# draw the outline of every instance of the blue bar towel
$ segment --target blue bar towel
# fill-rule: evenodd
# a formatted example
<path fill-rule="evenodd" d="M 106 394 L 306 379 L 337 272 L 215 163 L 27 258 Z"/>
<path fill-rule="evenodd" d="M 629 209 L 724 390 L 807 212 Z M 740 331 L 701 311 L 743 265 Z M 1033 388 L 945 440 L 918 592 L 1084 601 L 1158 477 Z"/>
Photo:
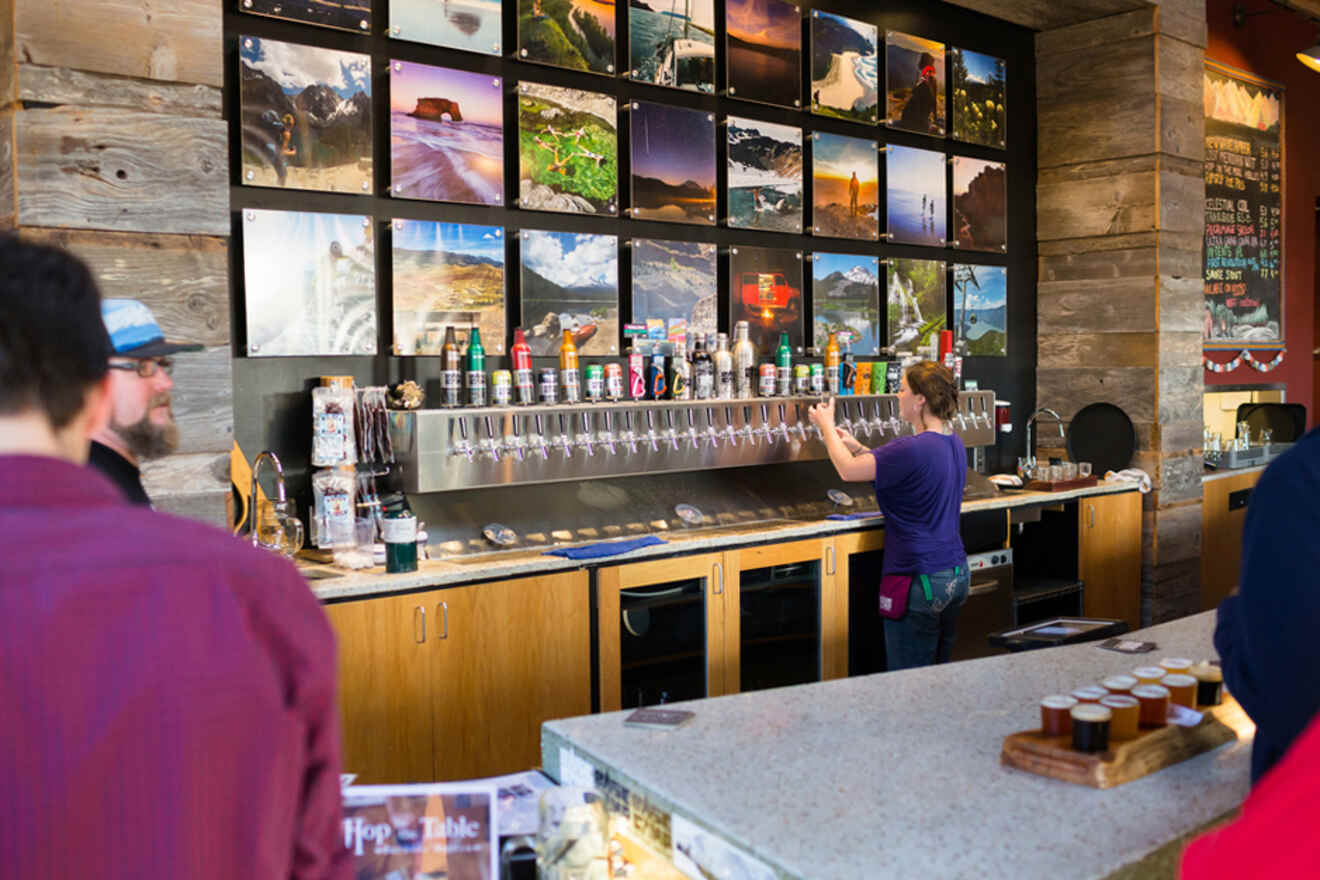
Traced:
<path fill-rule="evenodd" d="M 831 520 L 853 520 L 877 517 L 882 515 L 880 511 L 863 512 L 844 514 L 831 514 L 827 515 L 826 519 Z"/>
<path fill-rule="evenodd" d="M 644 547 L 667 543 L 663 539 L 653 536 L 647 536 L 638 538 L 596 543 L 582 546 L 552 549 L 544 551 L 544 555 L 555 555 L 570 559 L 591 559 L 621 554 Z"/>

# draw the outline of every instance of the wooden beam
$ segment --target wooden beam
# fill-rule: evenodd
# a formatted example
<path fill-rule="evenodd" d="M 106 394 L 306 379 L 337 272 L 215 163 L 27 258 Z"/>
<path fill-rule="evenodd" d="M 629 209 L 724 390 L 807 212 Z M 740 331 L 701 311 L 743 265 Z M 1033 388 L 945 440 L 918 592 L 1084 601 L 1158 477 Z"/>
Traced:
<path fill-rule="evenodd" d="M 192 85 L 92 73 L 66 68 L 21 64 L 17 68 L 17 98 L 22 101 L 64 105 L 111 107 L 121 107 L 151 112 L 207 118 L 220 118 L 222 114 L 222 94 L 219 88 L 206 85 Z"/>
<path fill-rule="evenodd" d="M 1140 367 L 1108 367 L 1092 365 L 1080 365 L 1072 368 L 1040 368 L 1037 372 L 1037 405 L 1054 408 L 1066 416 L 1091 403 L 1106 402 L 1119 404 L 1134 422 L 1153 422 L 1155 418 L 1155 405 L 1156 369 Z"/>
<path fill-rule="evenodd" d="M 1045 240 L 1152 231 L 1158 228 L 1159 213 L 1157 208 L 1156 175 L 1153 171 L 1118 174 L 1108 178 L 1093 178 L 1047 184 L 1038 181 L 1037 191 L 1038 239 Z"/>
<path fill-rule="evenodd" d="M 1157 272 L 1157 248 L 1153 245 L 1094 251 L 1081 250 L 1055 255 L 1040 255 L 1038 262 L 1038 278 L 1040 283 L 1096 280 L 1112 284 L 1116 279 L 1141 278 L 1154 278 Z"/>
<path fill-rule="evenodd" d="M 229 494 L 228 455 L 208 454 L 177 454 L 143 464 L 142 473 L 144 487 L 156 510 L 199 520 L 223 528 L 225 524 L 225 501 Z"/>
<path fill-rule="evenodd" d="M 1143 8 L 1040 33 L 1036 38 L 1037 57 L 1072 53 L 1084 50 L 1102 49 L 1108 45 L 1151 35 L 1157 32 L 1156 8 L 1152 5 Z"/>
<path fill-rule="evenodd" d="M 14 185 L 15 172 L 13 143 L 14 139 L 13 127 L 14 111 L 6 106 L 0 110 L 0 229 L 12 229 L 16 223 L 16 199 Z"/>
<path fill-rule="evenodd" d="M 1074 100 L 1059 100 L 1043 102 L 1038 106 L 1038 167 L 1042 168 L 1125 157 L 1150 152 L 1155 148 L 1157 140 L 1157 118 L 1156 105 L 1149 95 L 1111 95 Z"/>
<path fill-rule="evenodd" d="M 1151 34 L 1139 37 L 1059 54 L 1047 54 L 1038 56 L 1036 73 L 1038 108 L 1059 100 L 1092 100 L 1102 97 L 1153 96 L 1156 70 L 1156 40 Z"/>
<path fill-rule="evenodd" d="M 1159 338 L 1155 332 L 1086 332 L 1056 333 L 1038 332 L 1038 369 L 1065 368 L 1100 365 L 1112 367 L 1157 367 L 1159 362 Z"/>
<path fill-rule="evenodd" d="M 1039 283 L 1037 308 L 1038 358 L 1044 358 L 1043 340 L 1047 335 L 1077 332 L 1091 332 L 1100 327 L 1111 333 L 1155 333 L 1158 327 L 1157 304 L 1155 300 L 1156 278 L 1152 277 L 1104 278 L 1087 280 Z"/>
<path fill-rule="evenodd" d="M 1151 5 L 1147 0 L 945 0 L 952 4 L 1036 30 L 1052 30 L 1106 17 Z"/>
<path fill-rule="evenodd" d="M 0 108 L 7 108 L 14 101 L 14 70 L 16 62 L 14 35 L 15 16 L 14 11 L 15 0 L 9 0 L 4 4 L 0 4 Z"/>
<path fill-rule="evenodd" d="M 232 352 L 230 346 L 221 346 L 193 353 L 181 353 L 175 359 L 173 399 L 173 411 L 181 432 L 178 453 L 228 453 L 233 444 L 233 422 Z"/>

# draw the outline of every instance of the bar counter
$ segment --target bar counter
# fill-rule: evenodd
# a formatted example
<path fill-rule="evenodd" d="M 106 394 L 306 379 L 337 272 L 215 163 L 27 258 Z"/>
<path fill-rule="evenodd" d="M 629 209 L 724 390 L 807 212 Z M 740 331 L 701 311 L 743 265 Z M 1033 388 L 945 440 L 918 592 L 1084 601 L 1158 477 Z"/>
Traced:
<path fill-rule="evenodd" d="M 1096 790 L 1000 766 L 1001 743 L 1006 734 L 1039 727 L 1038 700 L 1168 656 L 1212 657 L 1213 611 L 1142 630 L 1133 636 L 1159 644 L 1153 654 L 1121 654 L 1085 644 L 675 704 L 696 712 L 695 719 L 679 729 L 663 731 L 623 727 L 623 712 L 551 721 L 542 726 L 543 768 L 551 777 L 572 783 L 594 768 L 665 810 L 682 816 L 770 866 L 779 878 L 968 877 L 1104 877 L 1235 808 L 1248 793 L 1251 740 L 1240 740 L 1113 789 Z"/>

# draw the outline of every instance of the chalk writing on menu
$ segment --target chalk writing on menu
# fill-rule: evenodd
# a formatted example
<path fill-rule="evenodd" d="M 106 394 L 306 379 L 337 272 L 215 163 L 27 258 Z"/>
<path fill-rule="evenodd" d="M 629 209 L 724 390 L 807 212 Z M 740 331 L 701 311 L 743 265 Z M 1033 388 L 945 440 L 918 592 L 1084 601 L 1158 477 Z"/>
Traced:
<path fill-rule="evenodd" d="M 1203 345 L 1208 348 L 1244 348 L 1278 346 L 1283 342 L 1282 287 L 1282 151 L 1281 147 L 1282 87 L 1268 84 L 1207 64 L 1204 75 L 1205 135 L 1204 177 L 1206 198 L 1203 278 L 1205 303 Z"/>

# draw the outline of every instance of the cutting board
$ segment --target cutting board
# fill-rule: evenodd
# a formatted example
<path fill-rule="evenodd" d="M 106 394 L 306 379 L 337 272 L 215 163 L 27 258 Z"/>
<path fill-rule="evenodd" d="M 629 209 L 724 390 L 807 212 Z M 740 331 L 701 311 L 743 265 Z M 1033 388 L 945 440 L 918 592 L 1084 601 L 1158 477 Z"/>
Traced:
<path fill-rule="evenodd" d="M 1090 487 L 1098 484 L 1098 478 L 1093 474 L 1086 477 L 1075 478 L 1071 480 L 1051 481 L 1032 480 L 1024 487 L 1030 490 L 1051 492 Z"/>
<path fill-rule="evenodd" d="M 1001 764 L 1056 779 L 1102 789 L 1110 788 L 1139 778 L 1248 735 L 1254 731 L 1254 725 L 1231 696 L 1225 696 L 1222 705 L 1202 708 L 1204 716 L 1199 725 L 1189 728 L 1172 725 L 1146 732 L 1131 740 L 1112 742 L 1108 751 L 1084 754 L 1071 748 L 1071 736 L 1044 736 L 1039 729 L 1011 734 L 1004 739 L 1001 755 Z"/>

